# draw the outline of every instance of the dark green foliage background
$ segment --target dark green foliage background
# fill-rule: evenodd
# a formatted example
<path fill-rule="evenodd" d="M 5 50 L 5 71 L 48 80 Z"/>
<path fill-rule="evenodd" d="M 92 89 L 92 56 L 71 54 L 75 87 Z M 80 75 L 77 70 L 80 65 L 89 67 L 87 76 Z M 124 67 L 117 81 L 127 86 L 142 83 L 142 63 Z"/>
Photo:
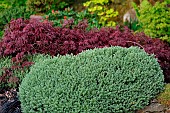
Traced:
<path fill-rule="evenodd" d="M 33 11 L 34 11 L 38 13 L 43 13 L 47 12 L 52 9 L 56 10 L 60 9 L 61 10 L 67 7 L 72 6 L 73 3 L 77 1 L 74 0 L 28 0 L 26 1 L 27 9 Z"/>
<path fill-rule="evenodd" d="M 3 34 L 3 31 L 5 27 L 5 25 L 9 23 L 12 19 L 22 18 L 27 19 L 29 18 L 31 14 L 34 14 L 34 12 L 28 11 L 26 11 L 26 7 L 25 6 L 21 7 L 23 6 L 18 7 L 20 6 L 15 6 L 17 7 L 12 7 L 3 11 L 0 15 L 0 38 Z"/>
<path fill-rule="evenodd" d="M 69 27 L 73 27 L 72 28 L 80 22 L 80 21 L 87 20 L 88 26 L 87 30 L 89 30 L 93 28 L 101 28 L 101 24 L 100 26 L 96 16 L 98 15 L 94 14 L 89 14 L 91 13 L 86 10 L 80 11 L 82 12 L 77 12 L 72 9 L 74 8 L 67 8 L 67 9 L 62 11 L 58 10 L 56 14 L 56 12 L 54 13 L 50 12 L 46 15 L 44 17 L 45 19 L 48 15 L 48 20 L 49 20 L 54 23 L 52 24 L 55 26 L 59 26 L 61 27 L 65 20 L 64 17 L 66 16 L 68 20 L 73 20 L 73 24 Z"/>
<path fill-rule="evenodd" d="M 19 88 L 20 99 L 22 105 L 22 109 L 24 113 L 40 113 L 44 112 L 53 113 L 84 113 L 114 113 L 121 113 L 119 112 L 129 113 L 133 112 L 138 109 L 142 108 L 148 104 L 150 99 L 152 98 L 162 90 L 164 85 L 163 80 L 163 75 L 159 65 L 157 61 L 154 56 L 150 56 L 142 50 L 136 47 L 125 48 L 119 47 L 109 47 L 111 48 L 96 49 L 83 52 L 76 56 L 71 55 L 61 56 L 39 62 L 32 66 L 30 71 L 23 80 Z"/>

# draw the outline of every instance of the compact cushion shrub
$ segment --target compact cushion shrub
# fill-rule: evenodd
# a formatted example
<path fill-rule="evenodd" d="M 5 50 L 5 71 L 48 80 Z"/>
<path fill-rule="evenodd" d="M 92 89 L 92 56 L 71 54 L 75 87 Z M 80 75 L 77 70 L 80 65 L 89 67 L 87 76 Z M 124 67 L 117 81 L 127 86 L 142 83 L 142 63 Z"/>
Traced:
<path fill-rule="evenodd" d="M 56 57 L 52 59 L 48 59 L 41 62 L 37 62 L 33 67 L 32 65 L 30 72 L 26 76 L 19 87 L 19 91 L 22 109 L 24 113 L 40 113 L 44 112 L 53 113 L 76 113 L 80 112 L 93 113 L 112 113 L 110 112 L 118 113 L 122 112 L 129 113 L 141 108 L 142 108 L 148 104 L 150 99 L 154 97 L 158 93 L 161 91 L 164 85 L 163 80 L 163 74 L 161 69 L 159 65 L 153 55 L 150 56 L 142 50 L 136 47 L 125 48 L 119 47 L 109 47 L 111 48 L 106 48 L 90 50 L 83 52 L 76 56 L 71 55 L 61 56 Z"/>

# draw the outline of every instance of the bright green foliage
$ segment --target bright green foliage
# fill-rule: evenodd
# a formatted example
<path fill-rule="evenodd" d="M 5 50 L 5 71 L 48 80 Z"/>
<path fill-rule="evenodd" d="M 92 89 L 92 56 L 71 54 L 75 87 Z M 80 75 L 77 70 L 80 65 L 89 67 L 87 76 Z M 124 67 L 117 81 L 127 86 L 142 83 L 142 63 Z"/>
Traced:
<path fill-rule="evenodd" d="M 110 26 L 108 27 L 112 26 L 116 26 L 116 23 L 115 22 L 110 19 L 112 19 L 118 15 L 118 12 L 113 10 L 113 8 L 108 8 L 109 2 L 109 0 L 91 0 L 87 1 L 85 4 L 84 2 L 84 6 L 88 8 L 88 11 L 92 13 L 96 13 L 97 14 L 99 19 L 99 23 L 103 26 Z"/>
<path fill-rule="evenodd" d="M 30 71 L 23 80 L 19 88 L 19 91 L 22 109 L 24 113 L 88 113 L 130 113 L 145 106 L 149 103 L 149 100 L 162 90 L 164 85 L 163 80 L 163 74 L 157 61 L 154 56 L 150 56 L 142 50 L 136 47 L 125 48 L 119 47 L 111 47 L 107 48 L 90 50 L 83 52 L 76 56 L 71 55 L 61 56 L 56 57 L 52 59 L 48 59 L 44 61 L 37 62 L 34 66 L 32 66 Z"/>
<path fill-rule="evenodd" d="M 11 20 L 12 19 L 22 18 L 27 19 L 31 16 L 30 15 L 34 13 L 35 12 L 26 11 L 26 7 L 12 7 L 10 8 L 5 10 L 1 13 L 0 18 L 0 30 L 1 32 L 0 36 L 4 35 L 3 34 L 3 30 L 5 25 L 9 23 Z"/>
<path fill-rule="evenodd" d="M 74 21 L 73 23 L 75 24 L 71 27 L 75 27 L 73 26 L 75 25 L 79 24 L 77 23 L 84 20 L 85 18 L 88 22 L 88 27 L 89 27 L 88 29 L 94 28 L 94 27 L 98 28 L 102 27 L 99 24 L 99 23 L 97 19 L 97 15 L 93 14 L 91 14 L 86 10 L 80 11 L 82 12 L 77 12 L 72 9 L 74 8 L 64 8 L 66 9 L 62 11 L 58 10 L 54 11 L 56 10 L 52 10 L 51 12 L 44 16 L 44 18 L 46 18 L 51 21 L 52 21 L 54 26 L 59 26 L 61 27 L 63 22 L 64 22 L 65 19 L 73 19 Z"/>
<path fill-rule="evenodd" d="M 166 1 L 161 3 L 159 2 L 155 2 L 157 3 L 153 6 L 147 1 L 149 0 L 143 0 L 141 4 L 140 3 L 139 12 L 138 18 L 142 26 L 142 28 L 146 34 L 154 38 L 160 38 L 170 43 L 170 8 L 167 7 L 167 3 L 166 0 L 164 0 Z"/>

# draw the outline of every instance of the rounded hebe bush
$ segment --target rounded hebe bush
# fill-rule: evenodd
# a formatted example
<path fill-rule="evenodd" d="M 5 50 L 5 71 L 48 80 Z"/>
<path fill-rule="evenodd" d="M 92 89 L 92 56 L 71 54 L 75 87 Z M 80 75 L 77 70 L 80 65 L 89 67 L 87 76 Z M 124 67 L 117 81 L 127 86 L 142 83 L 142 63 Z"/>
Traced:
<path fill-rule="evenodd" d="M 24 79 L 21 84 L 19 88 L 21 104 L 23 112 L 28 113 L 34 112 L 35 113 L 45 112 L 52 113 L 58 112 L 59 113 L 67 112 L 72 113 L 84 112 L 89 113 L 97 113 L 124 112 L 128 113 L 136 110 L 142 108 L 148 104 L 150 99 L 154 97 L 155 95 L 161 91 L 164 85 L 163 80 L 163 74 L 161 69 L 157 61 L 154 56 L 150 56 L 142 50 L 136 47 L 125 48 L 119 47 L 109 47 L 111 48 L 106 48 L 90 50 L 83 52 L 76 56 L 71 55 L 61 56 L 56 57 L 52 59 L 48 59 L 42 62 L 39 62 L 32 66 L 30 71 Z"/>

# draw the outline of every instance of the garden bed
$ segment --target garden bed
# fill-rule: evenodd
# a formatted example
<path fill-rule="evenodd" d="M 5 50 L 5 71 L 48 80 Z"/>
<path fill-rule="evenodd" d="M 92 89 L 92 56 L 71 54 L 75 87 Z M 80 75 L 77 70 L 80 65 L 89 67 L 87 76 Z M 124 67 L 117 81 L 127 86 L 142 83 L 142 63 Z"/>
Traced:
<path fill-rule="evenodd" d="M 55 57 L 63 57 L 71 55 L 77 56 L 81 56 L 82 52 L 90 50 L 92 51 L 97 48 L 111 48 L 115 46 L 123 47 L 127 49 L 136 46 L 147 53 L 149 55 L 153 55 L 159 64 L 164 76 L 164 81 L 166 84 L 170 83 L 170 32 L 169 26 L 170 15 L 169 1 L 167 0 L 160 2 L 156 2 L 156 0 L 150 0 L 151 4 L 146 0 L 140 3 L 138 0 L 134 0 L 137 4 L 133 3 L 133 11 L 135 11 L 135 19 L 131 18 L 130 11 L 126 10 L 131 21 L 127 21 L 123 24 L 116 19 L 121 20 L 126 8 L 122 9 L 121 11 L 117 10 L 120 6 L 130 8 L 130 4 L 120 3 L 120 1 L 94 1 L 90 0 L 81 4 L 82 8 L 77 10 L 80 12 L 75 11 L 75 7 L 68 7 L 74 4 L 76 8 L 74 1 L 66 1 L 51 3 L 50 0 L 45 3 L 45 5 L 37 5 L 34 0 L 27 0 L 20 2 L 15 0 L 10 3 L 2 0 L 2 7 L 0 4 L 0 9 L 5 10 L 1 12 L 0 21 L 0 86 L 0 112 L 5 113 L 21 113 L 21 103 L 18 97 L 20 93 L 19 88 L 22 82 L 32 69 L 32 66 L 47 59 L 51 59 Z M 170 113 L 170 109 L 169 105 L 170 97 L 164 98 L 163 97 L 170 93 L 165 91 L 164 92 L 163 96 L 153 99 L 148 106 L 141 110 L 135 110 L 136 113 Z M 116 4 L 115 8 L 110 7 L 114 4 Z M 30 3 L 34 3 L 31 6 Z M 41 16 L 37 15 L 41 14 Z"/>

